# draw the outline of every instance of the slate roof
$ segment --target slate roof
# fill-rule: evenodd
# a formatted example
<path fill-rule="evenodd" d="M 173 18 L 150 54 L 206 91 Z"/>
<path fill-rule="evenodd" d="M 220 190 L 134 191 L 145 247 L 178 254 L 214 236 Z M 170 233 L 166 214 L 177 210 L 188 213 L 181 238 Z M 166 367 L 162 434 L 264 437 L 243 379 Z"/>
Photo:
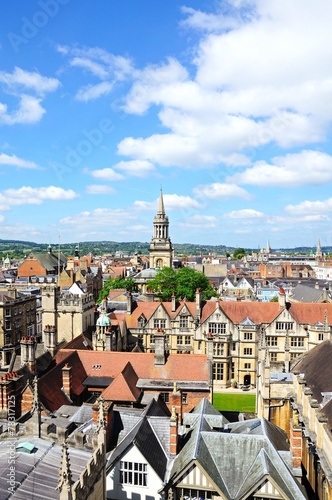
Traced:
<path fill-rule="evenodd" d="M 169 484 L 175 484 L 180 481 L 187 468 L 195 464 L 199 465 L 221 493 L 228 499 L 241 499 L 270 477 L 282 492 L 285 498 L 290 498 L 294 500 L 302 500 L 306 498 L 300 486 L 281 457 L 279 449 L 285 457 L 287 449 L 287 436 L 283 431 L 276 429 L 274 425 L 266 422 L 262 419 L 255 419 L 227 425 L 229 432 L 214 432 L 209 424 L 202 405 L 200 415 L 188 432 L 188 436 L 183 448 L 174 460 L 169 479 Z"/>
<path fill-rule="evenodd" d="M 321 288 L 317 288 L 310 286 L 306 284 L 300 283 L 292 291 L 292 295 L 290 296 L 290 300 L 294 300 L 300 302 L 322 302 L 327 294 L 331 300 L 331 294 L 325 291 Z"/>
<path fill-rule="evenodd" d="M 160 401 L 153 400 L 143 412 L 139 413 L 134 411 L 117 409 L 118 415 L 117 420 L 119 425 L 120 422 L 125 425 L 129 420 L 132 426 L 128 428 L 126 433 L 119 434 L 118 446 L 114 450 L 109 458 L 106 469 L 108 473 L 127 451 L 131 446 L 136 446 L 160 478 L 164 478 L 166 470 L 170 443 L 169 440 L 169 412 L 164 407 Z"/>
<path fill-rule="evenodd" d="M 16 447 L 24 442 L 28 442 L 34 446 L 32 453 L 21 452 L 17 452 L 15 458 L 15 473 L 16 489 L 13 495 L 10 496 L 8 479 L 10 471 L 9 469 L 10 465 L 8 458 L 8 443 L 6 440 L 0 441 L 0 469 L 2 473 L 0 477 L 0 499 L 5 500 L 9 498 L 17 500 L 38 499 L 49 500 L 53 500 L 59 495 L 56 490 L 59 477 L 59 468 L 61 461 L 61 446 L 39 438 L 29 436 L 25 436 L 21 438 L 17 438 Z M 72 475 L 74 481 L 77 481 L 87 462 L 91 458 L 92 454 L 82 449 L 77 449 L 69 447 L 69 456 Z"/>
<path fill-rule="evenodd" d="M 314 392 L 312 397 L 318 401 L 318 403 L 322 403 L 323 399 L 322 393 L 332 393 L 332 367 L 331 363 L 332 355 L 332 342 L 327 340 L 318 345 L 300 357 L 296 361 L 292 367 L 292 372 L 300 373 L 304 375 L 307 386 Z M 332 405 L 330 401 L 324 406 L 323 410 L 328 419 L 329 428 L 332 429 Z"/>

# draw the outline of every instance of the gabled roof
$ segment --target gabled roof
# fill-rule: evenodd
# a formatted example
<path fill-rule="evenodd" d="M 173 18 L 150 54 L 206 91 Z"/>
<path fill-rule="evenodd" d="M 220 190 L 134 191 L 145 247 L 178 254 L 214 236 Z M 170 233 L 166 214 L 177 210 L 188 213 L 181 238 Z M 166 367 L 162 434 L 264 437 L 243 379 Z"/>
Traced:
<path fill-rule="evenodd" d="M 278 303 L 268 302 L 269 303 L 257 302 L 247 302 L 241 301 L 233 302 L 219 301 L 220 308 L 231 321 L 235 324 L 240 324 L 245 318 L 249 317 L 255 324 L 270 323 L 280 314 L 281 310 Z M 216 308 L 216 301 L 207 301 L 202 308 L 201 323 L 205 322 L 212 314 Z"/>
<path fill-rule="evenodd" d="M 48 410 L 53 411 L 57 410 L 61 406 L 65 404 L 70 404 L 71 402 L 62 389 L 63 385 L 62 370 L 66 363 L 72 367 L 71 373 L 72 379 L 72 389 L 73 399 L 80 396 L 85 389 L 83 382 L 86 378 L 87 374 L 81 361 L 76 351 L 66 350 L 63 352 L 68 354 L 58 364 L 39 379 L 38 384 L 38 390 L 41 402 Z M 85 351 L 89 353 L 93 351 Z"/>
<path fill-rule="evenodd" d="M 110 456 L 106 469 L 108 473 L 114 466 L 119 459 L 126 453 L 128 449 L 135 445 L 139 451 L 140 451 L 146 460 L 155 471 L 161 479 L 164 479 L 167 465 L 167 454 L 153 427 L 151 419 L 146 416 L 142 416 L 137 423 L 122 440 Z M 168 417 L 166 422 L 169 422 Z"/>
<path fill-rule="evenodd" d="M 133 368 L 131 364 L 128 362 L 124 369 L 116 377 L 108 387 L 103 391 L 102 396 L 105 400 L 114 401 L 112 402 L 124 401 L 133 402 L 138 400 L 141 394 L 141 392 L 136 386 L 138 379 L 138 377 Z"/>
<path fill-rule="evenodd" d="M 231 499 L 240 499 L 247 495 L 255 488 L 259 487 L 260 483 L 270 478 L 284 497 L 294 500 L 302 500 L 306 498 L 302 491 L 300 486 L 281 457 L 278 449 L 285 447 L 280 443 L 277 448 L 274 441 L 270 439 L 270 432 L 252 432 L 259 427 L 257 423 L 259 419 L 250 420 L 243 423 L 247 428 L 236 427 L 238 432 L 216 432 L 209 429 L 203 412 L 199 419 L 188 432 L 188 438 L 183 448 L 175 459 L 171 470 L 170 477 L 171 484 L 176 484 L 183 479 L 189 467 L 198 466 L 225 497 Z M 286 443 L 286 434 L 278 431 L 279 438 L 282 443 Z M 265 425 L 262 418 L 261 425 L 262 430 Z M 232 428 L 236 424 L 229 424 L 228 428 Z M 273 429 L 271 433 L 276 437 Z"/>
<path fill-rule="evenodd" d="M 332 325 L 332 303 L 292 303 L 289 308 L 289 312 L 298 323 L 303 324 L 314 325 L 319 322 L 324 323 L 325 314 L 327 314 L 328 324 Z"/>

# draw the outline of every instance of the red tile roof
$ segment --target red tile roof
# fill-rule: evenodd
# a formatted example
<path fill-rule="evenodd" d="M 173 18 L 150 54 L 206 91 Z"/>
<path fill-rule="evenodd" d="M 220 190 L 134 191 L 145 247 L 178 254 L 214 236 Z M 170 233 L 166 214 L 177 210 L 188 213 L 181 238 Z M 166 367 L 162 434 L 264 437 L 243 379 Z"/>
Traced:
<path fill-rule="evenodd" d="M 102 395 L 105 400 L 117 402 L 124 401 L 130 401 L 128 402 L 138 401 L 141 394 L 141 392 L 136 386 L 138 379 L 138 377 L 131 364 L 128 362 L 124 369 L 117 376 L 109 386 L 103 391 Z"/>
<path fill-rule="evenodd" d="M 238 324 L 248 317 L 256 324 L 265 323 L 270 323 L 278 316 L 281 311 L 279 304 L 274 302 L 262 303 L 264 302 L 243 302 L 245 301 L 227 302 L 219 301 L 220 308 L 234 324 Z M 218 304 L 216 301 L 207 301 L 203 306 L 201 318 L 201 323 L 207 320 L 215 310 Z"/>
<path fill-rule="evenodd" d="M 301 324 L 315 325 L 317 322 L 324 323 L 325 314 L 327 314 L 328 324 L 332 325 L 332 303 L 292 303 L 290 306 L 289 311 L 296 321 Z"/>

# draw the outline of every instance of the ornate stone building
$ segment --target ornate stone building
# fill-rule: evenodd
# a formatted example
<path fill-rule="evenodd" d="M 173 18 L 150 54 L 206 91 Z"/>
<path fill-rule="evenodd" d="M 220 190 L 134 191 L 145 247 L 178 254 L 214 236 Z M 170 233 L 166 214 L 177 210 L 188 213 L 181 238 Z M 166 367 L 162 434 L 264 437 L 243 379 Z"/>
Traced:
<path fill-rule="evenodd" d="M 172 267 L 173 249 L 169 234 L 169 220 L 165 212 L 162 190 L 160 194 L 157 214 L 155 215 L 153 225 L 153 237 L 151 241 L 149 250 L 150 256 L 150 267 L 153 268 Z"/>

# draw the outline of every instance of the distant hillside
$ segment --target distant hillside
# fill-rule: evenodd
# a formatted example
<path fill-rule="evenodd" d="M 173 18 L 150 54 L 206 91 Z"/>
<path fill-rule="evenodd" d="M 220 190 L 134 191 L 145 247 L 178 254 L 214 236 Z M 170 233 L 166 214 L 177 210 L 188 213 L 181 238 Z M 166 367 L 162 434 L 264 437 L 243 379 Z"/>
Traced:
<path fill-rule="evenodd" d="M 126 255 L 131 255 L 136 252 L 148 256 L 149 242 L 125 242 L 103 241 L 94 241 L 92 242 L 79 242 L 79 250 L 81 255 L 85 255 L 91 252 L 95 255 L 112 254 L 120 252 Z M 0 257 L 7 256 L 21 258 L 32 252 L 38 253 L 47 252 L 48 247 L 47 243 L 40 244 L 34 242 L 18 240 L 4 240 L 0 239 Z M 227 252 L 232 253 L 235 247 L 228 247 L 225 245 L 203 245 L 188 243 L 183 244 L 174 244 L 175 256 L 185 256 L 215 254 L 224 256 Z M 279 249 L 286 253 L 302 253 L 309 254 L 316 251 L 315 247 L 299 247 L 292 249 Z M 66 255 L 74 255 L 75 250 L 77 243 L 61 244 L 61 251 Z M 323 253 L 329 253 L 332 249 L 331 247 L 322 247 Z M 54 252 L 58 252 L 58 243 L 51 246 Z M 257 252 L 257 249 L 252 250 L 247 248 L 245 252 L 250 253 L 253 251 Z"/>

